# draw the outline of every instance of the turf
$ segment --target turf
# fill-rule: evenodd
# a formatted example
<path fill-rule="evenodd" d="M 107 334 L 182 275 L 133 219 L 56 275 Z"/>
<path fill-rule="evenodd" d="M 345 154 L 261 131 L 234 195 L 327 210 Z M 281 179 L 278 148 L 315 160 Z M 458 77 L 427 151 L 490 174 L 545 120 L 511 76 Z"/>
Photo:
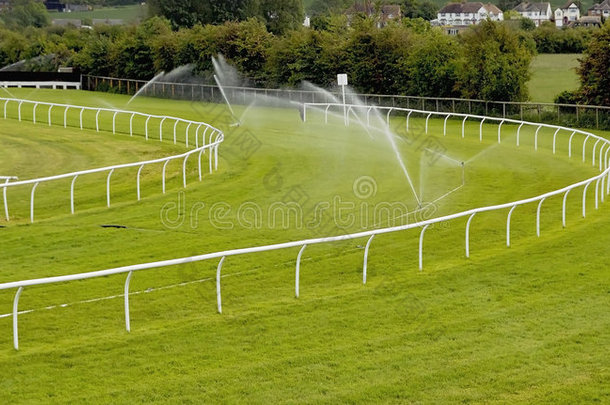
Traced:
<path fill-rule="evenodd" d="M 125 333 L 122 306 L 123 276 L 24 289 L 19 308 L 37 310 L 20 316 L 21 348 L 17 353 L 11 347 L 11 317 L 1 318 L 0 385 L 4 402 L 328 402 L 511 402 L 604 402 L 609 400 L 607 348 L 609 340 L 607 256 L 608 206 L 594 210 L 589 189 L 587 219 L 580 219 L 581 192 L 568 197 L 568 228 L 561 229 L 561 197 L 549 199 L 543 206 L 541 239 L 535 236 L 535 205 L 518 208 L 513 215 L 512 247 L 504 247 L 506 212 L 476 215 L 472 227 L 470 260 L 464 258 L 464 219 L 428 229 L 424 244 L 424 272 L 417 271 L 418 231 L 376 236 L 371 248 L 368 283 L 362 286 L 362 240 L 306 248 L 302 261 L 300 299 L 294 299 L 294 264 L 298 249 L 227 258 L 223 268 L 223 315 L 215 313 L 215 260 L 134 274 L 132 285 L 132 333 Z M 414 209 L 414 200 L 384 139 L 351 126 L 347 131 L 335 116 L 325 125 L 321 114 L 311 113 L 305 125 L 291 109 L 251 109 L 240 127 L 232 127 L 223 106 L 139 98 L 130 108 L 208 121 L 226 130 L 219 171 L 197 180 L 196 164 L 188 163 L 188 187 L 182 191 L 180 165 L 169 169 L 168 194 L 160 194 L 159 172 L 151 169 L 143 178 L 143 201 L 135 202 L 134 173 L 115 174 L 111 209 L 104 208 L 104 178 L 79 179 L 76 215 L 68 215 L 66 183 L 38 188 L 37 222 L 28 224 L 28 189 L 8 195 L 15 218 L 0 229 L 3 257 L 0 281 L 73 273 L 207 252 L 375 228 L 373 207 L 384 202 L 400 202 Z M 567 133 L 561 133 L 556 156 L 549 150 L 553 131 L 541 130 L 539 151 L 532 150 L 534 130 L 523 130 L 520 148 L 515 147 L 516 126 L 503 126 L 503 143 L 497 144 L 497 126 L 484 124 L 484 142 L 478 140 L 479 123 L 466 123 L 466 138 L 460 139 L 461 121 L 448 121 L 448 135 L 442 136 L 443 120 L 430 120 L 429 136 L 453 158 L 466 161 L 466 186 L 435 204 L 435 215 L 532 196 L 597 174 L 589 161 L 581 163 L 581 142 L 574 143 L 574 158 L 567 158 Z M 12 152 L 0 155 L 0 173 L 28 178 L 64 168 L 70 170 L 180 152 L 185 146 L 124 135 L 75 130 L 1 120 L 0 143 Z M 404 135 L 404 117 L 393 119 L 402 140 L 398 144 L 417 185 L 432 200 L 460 181 L 461 172 L 446 159 L 433 161 L 422 151 L 423 119 L 412 117 L 410 134 Z M 352 203 L 335 224 L 270 226 L 267 214 L 258 225 L 245 206 L 267 212 L 272 203 L 300 196 L 308 220 L 314 220 L 314 202 Z M 73 91 L 20 91 L 16 96 L 86 105 L 126 105 L 126 97 Z M 365 175 L 375 180 L 376 192 L 366 196 L 353 190 L 354 182 Z M 0 293 L 0 314 L 10 313 L 14 291 Z M 124 224 L 126 229 L 100 228 L 105 223 Z"/>
<path fill-rule="evenodd" d="M 535 102 L 554 102 L 555 97 L 562 92 L 576 90 L 579 86 L 579 80 L 575 69 L 579 65 L 578 60 L 581 54 L 539 54 L 533 60 L 531 66 L 532 75 L 528 85 L 530 99 Z"/>
<path fill-rule="evenodd" d="M 132 22 L 140 20 L 146 17 L 147 11 L 146 6 L 139 5 L 131 5 L 116 7 L 105 7 L 99 8 L 89 11 L 82 11 L 66 13 L 52 13 L 51 16 L 54 19 L 78 19 L 82 20 L 103 19 L 120 19 L 126 22 Z"/>

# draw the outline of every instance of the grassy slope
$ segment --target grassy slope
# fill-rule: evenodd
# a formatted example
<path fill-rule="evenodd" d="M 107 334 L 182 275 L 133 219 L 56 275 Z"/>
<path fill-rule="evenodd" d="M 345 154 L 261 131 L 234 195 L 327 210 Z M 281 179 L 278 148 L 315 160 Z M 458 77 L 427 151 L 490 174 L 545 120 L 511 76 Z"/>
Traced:
<path fill-rule="evenodd" d="M 532 74 L 529 85 L 530 100 L 537 102 L 553 102 L 555 97 L 564 90 L 574 90 L 578 88 L 579 82 L 575 69 L 578 65 L 579 54 L 540 54 L 535 57 L 531 65 Z"/>
<path fill-rule="evenodd" d="M 10 349 L 11 318 L 0 319 L 4 348 L 0 349 L 0 388 L 5 401 L 75 402 L 192 401 L 304 402 L 404 401 L 570 402 L 608 400 L 608 363 L 601 347 L 608 347 L 608 280 L 604 252 L 609 241 L 606 205 L 594 212 L 590 203 L 587 220 L 578 219 L 580 193 L 573 193 L 568 200 L 568 229 L 560 229 L 560 198 L 544 202 L 541 239 L 534 236 L 534 207 L 518 208 L 513 217 L 513 248 L 503 248 L 505 213 L 480 215 L 473 223 L 471 260 L 463 259 L 463 219 L 426 231 L 424 272 L 417 272 L 417 231 L 377 237 L 371 248 L 369 283 L 361 286 L 362 239 L 331 246 L 308 246 L 303 259 L 301 299 L 293 299 L 294 250 L 227 259 L 224 267 L 222 316 L 215 314 L 214 263 L 202 263 L 134 275 L 131 291 L 197 280 L 204 281 L 132 296 L 132 334 L 124 333 L 121 297 L 21 315 L 21 352 Z M 23 218 L 1 230 L 4 257 L 1 281 L 90 270 L 234 247 L 316 236 L 315 229 L 214 229 L 204 209 L 197 224 L 187 222 L 173 230 L 162 226 L 158 217 L 162 204 L 176 201 L 180 178 L 178 166 L 171 171 L 171 193 L 160 196 L 156 173 L 148 173 L 143 184 L 144 202 L 133 203 L 133 187 L 118 188 L 119 204 L 108 210 L 93 202 L 74 216 L 58 213 L 62 206 L 40 204 L 42 220 L 30 226 Z M 295 113 L 260 111 L 262 123 L 246 119 L 247 126 L 229 131 L 221 152 L 221 171 L 197 183 L 193 167 L 189 167 L 189 186 L 186 190 L 187 213 L 196 202 L 238 204 L 251 200 L 265 207 L 299 185 L 313 201 L 324 201 L 336 194 L 356 203 L 351 188 L 354 177 L 369 175 L 377 179 L 379 201 L 410 200 L 387 152 L 358 132 L 350 134 L 335 125 L 330 128 L 318 123 L 300 124 Z M 541 151 L 531 151 L 532 131 L 525 131 L 519 152 L 507 142 L 489 149 L 468 167 L 466 188 L 442 203 L 437 213 L 533 195 L 593 174 L 589 164 L 568 163 L 563 154 L 553 158 L 548 149 L 550 136 L 541 130 Z M 130 159 L 137 141 L 128 137 L 55 130 L 3 121 L 0 132 L 2 145 L 23 127 L 21 136 L 50 149 L 31 170 L 41 170 L 68 155 L 87 161 L 114 144 L 124 145 L 113 159 Z M 36 308 L 118 294 L 122 289 L 123 276 L 79 283 L 25 289 L 20 308 Z M 143 100 L 133 107 L 222 122 L 225 118 L 216 107 Z M 439 140 L 455 158 L 465 159 L 482 150 L 476 137 L 478 124 L 467 125 L 468 138 L 459 140 L 459 123 L 450 122 L 448 137 Z M 60 97 L 64 102 L 124 104 L 121 96 L 41 91 L 32 94 L 36 99 Z M 261 142 L 261 147 L 246 160 L 241 145 L 235 142 L 247 127 Z M 10 312 L 12 293 L 0 293 L 0 313 Z M 485 147 L 494 146 L 495 127 L 485 126 Z M 100 229 L 97 225 L 110 222 L 126 223 L 128 230 Z M 54 134 L 71 145 L 64 150 L 46 140 Z M 158 143 L 158 154 L 173 153 L 172 144 Z M 66 188 L 47 189 L 60 202 Z M 419 154 L 403 145 L 401 151 L 413 161 Z M 264 181 L 270 173 L 280 172 L 281 182 Z M 514 128 L 505 126 L 505 140 L 514 140 Z M 443 121 L 431 121 L 431 129 L 438 134 Z M 14 168 L 2 158 L 0 172 Z M 83 179 L 82 187 L 95 187 L 96 181 Z M 440 162 L 426 171 L 443 170 Z M 100 140 L 83 146 L 88 137 Z"/>
<path fill-rule="evenodd" d="M 108 7 L 98 8 L 90 11 L 63 13 L 52 13 L 50 18 L 56 19 L 54 18 L 60 19 L 64 18 L 71 19 L 122 19 L 128 22 L 135 21 L 144 18 L 146 15 L 146 10 L 145 6 L 137 5 L 127 5 L 129 6 L 115 7 Z"/>

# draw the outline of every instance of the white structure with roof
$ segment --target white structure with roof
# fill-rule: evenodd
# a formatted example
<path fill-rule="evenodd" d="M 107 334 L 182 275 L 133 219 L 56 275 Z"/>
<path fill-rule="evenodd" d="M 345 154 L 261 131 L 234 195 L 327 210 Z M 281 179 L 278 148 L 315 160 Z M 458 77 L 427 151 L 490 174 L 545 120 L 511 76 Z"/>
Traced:
<path fill-rule="evenodd" d="M 555 10 L 555 23 L 557 27 L 561 27 L 566 26 L 573 22 L 576 22 L 580 17 L 580 10 L 578 6 L 574 1 L 568 0 L 568 2 L 562 7 Z"/>
<path fill-rule="evenodd" d="M 494 21 L 499 21 L 503 20 L 503 14 L 501 10 L 491 3 L 485 4 L 478 2 L 469 2 L 465 3 L 450 3 L 446 5 L 438 12 L 437 16 L 438 24 L 446 26 L 461 26 L 477 24 L 488 18 Z"/>
<path fill-rule="evenodd" d="M 553 15 L 550 3 L 549 2 L 531 3 L 527 2 L 523 2 L 513 9 L 518 12 L 522 17 L 532 19 L 537 27 L 542 23 L 546 21 L 551 21 Z"/>

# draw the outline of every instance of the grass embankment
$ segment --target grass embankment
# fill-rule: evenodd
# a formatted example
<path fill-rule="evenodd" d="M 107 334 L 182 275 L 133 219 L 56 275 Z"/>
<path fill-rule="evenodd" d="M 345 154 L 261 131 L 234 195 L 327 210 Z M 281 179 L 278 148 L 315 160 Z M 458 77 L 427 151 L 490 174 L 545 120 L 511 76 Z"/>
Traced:
<path fill-rule="evenodd" d="M 0 391 L 4 402 L 350 402 L 607 402 L 608 359 L 603 349 L 609 345 L 607 247 L 610 242 L 607 204 L 594 211 L 590 187 L 587 219 L 580 219 L 581 193 L 572 192 L 568 199 L 568 228 L 561 229 L 561 197 L 548 199 L 543 206 L 541 239 L 535 236 L 535 206 L 520 207 L 513 213 L 511 249 L 504 247 L 506 212 L 476 215 L 471 228 L 471 259 L 464 259 L 464 219 L 426 230 L 423 272 L 417 271 L 418 230 L 375 237 L 370 251 L 368 284 L 360 282 L 364 239 L 306 248 L 301 266 L 301 298 L 294 299 L 294 264 L 298 249 L 227 258 L 223 268 L 223 315 L 215 313 L 215 261 L 135 273 L 131 286 L 132 332 L 125 333 L 121 297 L 94 300 L 121 294 L 124 276 L 24 289 L 19 308 L 37 310 L 20 316 L 21 351 L 11 348 L 11 317 L 0 318 Z M 168 194 L 160 194 L 160 168 L 145 173 L 142 184 L 143 201 L 135 202 L 135 172 L 113 174 L 113 206 L 105 209 L 105 177 L 77 180 L 77 214 L 69 216 L 69 182 L 37 188 L 37 222 L 28 224 L 29 188 L 8 194 L 15 220 L 0 228 L 3 258 L 0 281 L 74 273 L 234 248 L 354 231 L 375 226 L 374 207 L 384 202 L 401 202 L 413 210 L 415 201 L 384 139 L 352 127 L 346 131 L 335 117 L 328 126 L 313 112 L 305 125 L 292 110 L 252 109 L 241 127 L 231 127 L 222 106 L 140 99 L 131 108 L 209 121 L 227 132 L 221 151 L 220 171 L 196 181 L 196 162 L 188 162 L 188 186 L 182 195 L 180 163 L 169 169 Z M 557 156 L 550 151 L 552 132 L 541 130 L 539 151 L 532 151 L 534 130 L 523 129 L 520 149 L 515 147 L 516 126 L 503 126 L 503 144 L 497 145 L 497 126 L 484 124 L 484 143 L 478 143 L 478 122 L 466 123 L 466 139 L 460 139 L 461 121 L 449 121 L 447 137 L 442 137 L 442 120 L 430 120 L 430 134 L 447 155 L 466 163 L 466 186 L 439 202 L 435 215 L 532 196 L 592 176 L 597 170 L 580 160 L 582 142 L 575 143 L 573 159 L 567 159 L 567 134 L 560 133 Z M 140 159 L 144 155 L 165 156 L 185 149 L 179 145 L 133 137 L 6 121 L 0 126 L 0 141 L 11 150 L 0 158 L 0 173 L 25 178 L 53 172 Z M 447 159 L 433 161 L 421 149 L 423 119 L 412 118 L 412 132 L 398 143 L 416 184 L 432 200 L 460 182 L 461 170 Z M 125 106 L 126 97 L 82 92 L 21 91 L 17 95 L 77 104 Z M 269 206 L 300 196 L 309 227 L 270 225 Z M 316 221 L 315 203 L 338 201 L 347 209 L 334 218 L 342 228 Z M 354 183 L 366 175 L 375 180 L 376 192 L 354 191 Z M 0 314 L 10 313 L 14 291 L 0 292 Z M 100 228 L 107 223 L 126 225 L 125 229 Z M 404 119 L 396 117 L 392 124 L 404 129 Z M 48 305 L 72 304 L 45 310 Z"/>

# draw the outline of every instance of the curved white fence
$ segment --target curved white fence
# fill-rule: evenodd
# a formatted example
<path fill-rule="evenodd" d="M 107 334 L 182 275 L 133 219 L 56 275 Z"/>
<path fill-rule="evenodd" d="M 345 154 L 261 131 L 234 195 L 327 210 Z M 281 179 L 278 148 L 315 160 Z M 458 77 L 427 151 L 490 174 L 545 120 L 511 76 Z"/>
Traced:
<path fill-rule="evenodd" d="M 569 193 L 576 188 L 583 187 L 582 196 L 582 216 L 586 216 L 586 201 L 587 191 L 591 184 L 595 183 L 595 208 L 605 200 L 605 195 L 610 193 L 610 170 L 608 156 L 610 149 L 610 141 L 588 132 L 551 125 L 504 119 L 462 114 L 438 113 L 419 110 L 388 108 L 387 120 L 393 110 L 407 112 L 406 125 L 412 112 L 426 115 L 426 132 L 428 120 L 433 114 L 445 117 L 444 131 L 446 135 L 446 119 L 453 116 L 462 118 L 462 138 L 464 134 L 464 124 L 467 119 L 480 120 L 480 129 L 484 121 L 499 122 L 497 140 L 501 141 L 501 125 L 507 122 L 519 124 L 519 132 L 524 125 L 536 127 L 536 140 L 540 128 L 545 127 L 555 129 L 553 137 L 553 151 L 556 152 L 556 139 L 563 130 L 563 134 L 569 133 L 569 153 L 570 157 L 573 137 L 577 134 L 583 135 L 583 159 L 586 159 L 585 150 L 588 139 L 596 140 L 592 149 L 592 164 L 599 152 L 600 174 L 565 187 L 533 197 L 507 203 L 477 208 L 410 224 L 329 237 L 302 240 L 276 244 L 223 251 L 169 260 L 140 264 L 84 273 L 11 282 L 0 284 L 0 290 L 17 288 L 13 303 L 13 333 L 14 347 L 18 350 L 18 309 L 19 297 L 25 287 L 87 279 L 119 274 L 127 274 L 124 286 L 124 306 L 126 330 L 130 332 L 129 285 L 134 271 L 145 270 L 220 258 L 217 268 L 216 281 L 218 313 L 222 313 L 221 286 L 220 282 L 223 263 L 227 257 L 297 247 L 301 248 L 296 258 L 295 279 L 295 296 L 299 298 L 300 272 L 300 261 L 306 247 L 310 245 L 335 242 L 358 238 L 368 238 L 364 251 L 363 264 L 363 284 L 367 279 L 367 266 L 369 249 L 375 235 L 397 232 L 421 227 L 418 251 L 420 272 L 423 267 L 424 234 L 427 228 L 432 225 L 460 218 L 467 218 L 465 233 L 465 257 L 470 257 L 470 227 L 475 215 L 487 212 L 508 209 L 506 225 L 506 245 L 510 246 L 510 229 L 512 212 L 518 207 L 526 204 L 537 203 L 536 224 L 537 236 L 540 236 L 540 219 L 542 203 L 549 197 L 563 195 L 562 214 L 562 224 L 566 227 L 566 200 Z M 334 106 L 343 109 L 343 104 L 306 104 L 304 108 L 322 106 L 327 115 L 328 110 Z M 348 107 L 348 111 L 362 107 L 353 105 Z M 479 133 L 482 140 L 482 128 Z M 601 147 L 597 150 L 599 142 Z"/>
<path fill-rule="evenodd" d="M 129 119 L 129 135 L 133 136 L 136 131 L 138 123 L 143 124 L 144 139 L 149 140 L 149 127 L 157 120 L 158 126 L 159 141 L 163 141 L 164 127 L 164 122 L 173 123 L 172 139 L 174 144 L 178 142 L 178 137 L 183 138 L 187 148 L 189 147 L 189 137 L 194 130 L 194 149 L 178 155 L 144 161 L 108 166 L 27 180 L 10 182 L 15 178 L 8 178 L 0 187 L 3 191 L 4 212 L 6 221 L 10 221 L 7 191 L 8 187 L 17 187 L 27 185 L 32 185 L 30 200 L 30 221 L 34 223 L 35 192 L 38 184 L 68 178 L 72 178 L 70 189 L 70 210 L 73 215 L 75 211 L 74 190 L 76 181 L 79 176 L 103 172 L 107 172 L 106 185 L 106 203 L 109 208 L 111 200 L 110 185 L 111 177 L 115 170 L 134 167 L 138 167 L 136 179 L 136 190 L 137 200 L 141 200 L 140 183 L 142 169 L 147 165 L 163 163 L 162 176 L 162 193 L 166 192 L 166 168 L 169 161 L 182 159 L 182 173 L 183 187 L 186 187 L 186 164 L 189 157 L 194 154 L 198 154 L 198 170 L 199 180 L 202 181 L 202 154 L 209 150 L 209 173 L 218 168 L 218 148 L 225 138 L 222 131 L 204 122 L 200 122 L 174 117 L 147 114 L 139 112 L 105 108 L 98 108 L 7 98 L 0 98 L 0 102 L 4 101 L 3 110 L 3 117 L 7 120 L 7 109 L 11 102 L 17 104 L 17 119 L 22 122 L 23 108 L 29 107 L 32 114 L 32 122 L 36 123 L 41 121 L 36 116 L 43 110 L 45 121 L 49 126 L 54 124 L 52 120 L 52 112 L 54 108 L 63 111 L 63 119 L 60 123 L 65 129 L 68 125 L 68 113 L 78 114 L 79 129 L 84 129 L 87 117 L 96 123 L 91 128 L 99 132 L 101 127 L 101 114 L 112 116 L 112 133 L 117 134 L 117 119 L 122 116 Z M 183 133 L 178 132 L 179 124 L 182 124 Z M 88 116 L 84 116 L 85 112 L 89 112 Z M 141 119 L 135 121 L 136 116 Z"/>

